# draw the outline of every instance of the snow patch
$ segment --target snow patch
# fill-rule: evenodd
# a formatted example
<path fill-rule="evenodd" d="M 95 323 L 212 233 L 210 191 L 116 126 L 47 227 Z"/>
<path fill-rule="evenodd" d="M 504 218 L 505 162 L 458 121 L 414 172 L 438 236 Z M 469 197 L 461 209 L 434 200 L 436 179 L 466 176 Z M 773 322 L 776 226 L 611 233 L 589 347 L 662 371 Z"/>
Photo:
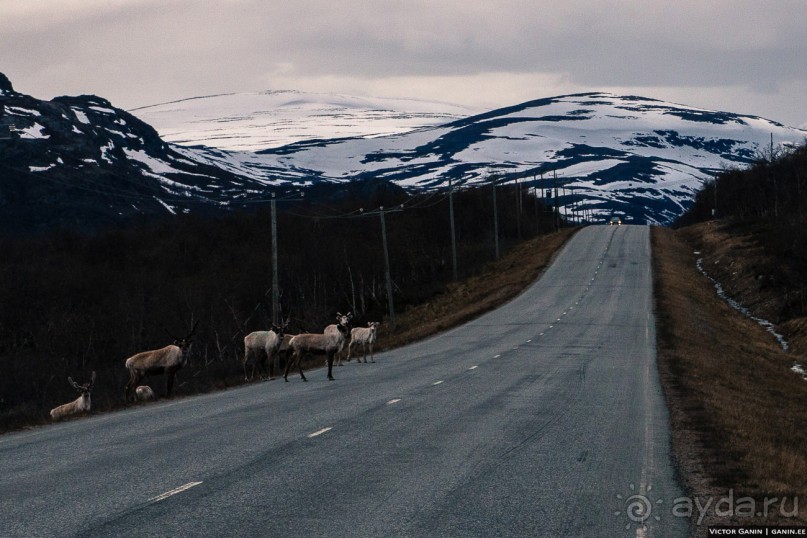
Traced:
<path fill-rule="evenodd" d="M 146 151 L 142 150 L 133 150 L 126 148 L 122 149 L 129 158 L 139 162 L 145 165 L 153 172 L 158 174 L 167 173 L 182 173 L 182 172 L 172 167 L 167 163 L 152 157 L 148 155 Z"/>
<path fill-rule="evenodd" d="M 381 137 L 415 130 L 423 127 L 444 124 L 467 116 L 479 111 L 458 105 L 420 100 L 345 96 L 347 95 L 307 93 L 296 91 L 268 91 L 260 92 L 207 96 L 138 108 L 131 111 L 156 129 L 164 140 L 186 146 L 202 145 L 230 150 L 253 151 L 283 146 L 292 143 L 310 140 L 361 137 Z"/>
<path fill-rule="evenodd" d="M 103 146 L 101 149 L 101 158 L 110 164 L 114 164 L 114 162 L 110 156 L 110 152 L 115 148 L 113 141 L 110 140 L 107 145 Z"/>
<path fill-rule="evenodd" d="M 40 117 L 42 115 L 39 111 L 10 106 L 4 106 L 6 112 L 12 115 L 28 117 L 32 116 L 36 117 Z"/>
<path fill-rule="evenodd" d="M 165 207 L 167 211 L 173 215 L 177 214 L 174 207 L 168 204 L 156 197 L 155 196 L 155 200 Z"/>
<path fill-rule="evenodd" d="M 34 122 L 34 125 L 30 127 L 24 128 L 14 128 L 14 131 L 18 133 L 21 139 L 33 139 L 42 140 L 49 139 L 51 136 L 44 133 L 44 126 Z"/>
<path fill-rule="evenodd" d="M 76 117 L 79 122 L 83 124 L 90 125 L 91 123 L 88 118 L 86 114 L 82 111 L 78 109 L 74 108 L 72 108 L 72 110 Z"/>
<path fill-rule="evenodd" d="M 32 172 L 43 172 L 51 169 L 55 167 L 57 165 L 53 164 L 50 164 L 50 165 L 42 167 L 34 166 L 29 166 L 29 171 Z"/>
<path fill-rule="evenodd" d="M 696 262 L 697 269 L 713 283 L 719 297 L 729 304 L 733 308 L 761 326 L 774 336 L 784 351 L 789 350 L 789 345 L 784 336 L 777 332 L 774 324 L 767 320 L 753 315 L 750 310 L 742 305 L 737 301 L 728 296 L 721 284 L 707 273 L 703 267 L 703 258 L 698 258 Z"/>
<path fill-rule="evenodd" d="M 109 108 L 97 106 L 90 106 L 89 108 L 94 111 L 106 114 L 116 114 L 115 110 Z"/>

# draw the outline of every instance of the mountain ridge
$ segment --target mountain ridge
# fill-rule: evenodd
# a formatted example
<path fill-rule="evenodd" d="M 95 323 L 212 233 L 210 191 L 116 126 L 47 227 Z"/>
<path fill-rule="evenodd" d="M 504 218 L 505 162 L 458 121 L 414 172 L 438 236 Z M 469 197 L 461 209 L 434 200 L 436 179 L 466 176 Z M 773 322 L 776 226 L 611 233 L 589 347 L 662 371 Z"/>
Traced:
<path fill-rule="evenodd" d="M 628 221 L 669 224 L 690 206 L 695 192 L 720 169 L 752 163 L 767 147 L 772 134 L 777 144 L 792 145 L 804 141 L 807 132 L 758 117 L 701 109 L 638 96 L 618 96 L 604 92 L 590 92 L 543 98 L 434 124 L 440 113 L 432 111 L 420 118 L 401 112 L 398 127 L 426 122 L 409 130 L 378 136 L 376 120 L 383 124 L 399 113 L 368 115 L 363 107 L 359 116 L 347 116 L 343 107 L 333 115 L 303 98 L 305 106 L 293 110 L 292 116 L 306 113 L 305 137 L 294 143 L 252 151 L 237 151 L 203 145 L 167 142 L 151 124 L 95 95 L 63 96 L 46 102 L 16 92 L 8 79 L 0 73 L 0 229 L 41 230 L 55 226 L 90 229 L 144 217 L 150 218 L 188 212 L 215 214 L 266 202 L 272 192 L 298 191 L 321 183 L 349 184 L 364 180 L 387 181 L 412 192 L 443 190 L 450 180 L 457 187 L 518 180 L 542 197 L 557 194 L 565 216 L 587 215 L 602 219 L 616 213 Z M 353 136 L 327 137 L 310 128 L 318 122 L 335 124 L 349 117 L 367 124 L 355 125 Z M 344 102 L 332 106 L 365 106 L 368 102 L 341 96 Z M 178 130 L 195 119 L 178 115 Z M 292 92 L 281 92 L 284 102 L 294 102 Z"/>

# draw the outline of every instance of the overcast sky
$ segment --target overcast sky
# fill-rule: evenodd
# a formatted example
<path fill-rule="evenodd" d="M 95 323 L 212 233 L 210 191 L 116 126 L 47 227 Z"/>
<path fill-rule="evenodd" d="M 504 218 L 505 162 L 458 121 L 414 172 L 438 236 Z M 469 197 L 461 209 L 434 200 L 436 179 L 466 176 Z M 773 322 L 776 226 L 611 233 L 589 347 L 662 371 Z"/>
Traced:
<path fill-rule="evenodd" d="M 807 126 L 807 0 L 678 0 L 674 2 L 643 0 L 608 1 L 532 0 L 398 0 L 0 0 L 0 67 L 18 91 L 46 100 L 58 95 L 97 94 L 126 109 L 194 96 L 273 89 L 284 89 L 440 100 L 487 109 L 565 93 L 600 90 L 654 97 L 694 106 L 762 116 L 793 126 Z"/>

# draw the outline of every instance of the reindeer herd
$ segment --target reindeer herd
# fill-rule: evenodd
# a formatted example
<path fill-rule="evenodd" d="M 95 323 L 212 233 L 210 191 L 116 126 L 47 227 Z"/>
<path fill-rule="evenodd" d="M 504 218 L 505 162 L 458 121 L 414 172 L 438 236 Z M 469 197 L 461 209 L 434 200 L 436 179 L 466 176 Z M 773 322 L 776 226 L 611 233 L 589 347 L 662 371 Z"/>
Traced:
<path fill-rule="evenodd" d="M 244 337 L 244 355 L 242 361 L 245 381 L 250 381 L 256 378 L 266 379 L 262 373 L 268 369 L 268 379 L 273 379 L 275 358 L 285 353 L 287 359 L 283 378 L 287 382 L 290 369 L 296 364 L 303 381 L 307 381 L 302 369 L 302 358 L 308 354 L 326 355 L 327 379 L 334 380 L 332 373 L 334 361 L 338 356 L 338 366 L 342 365 L 341 353 L 349 340 L 346 362 L 350 362 L 354 346 L 362 346 L 363 362 L 367 362 L 367 347 L 370 352 L 370 360 L 374 363 L 373 351 L 379 322 L 369 322 L 367 327 L 351 328 L 352 312 L 345 315 L 337 312 L 336 323 L 329 325 L 320 333 L 287 334 L 288 320 L 278 325 L 271 324 L 269 331 L 255 331 Z M 129 374 L 129 379 L 124 389 L 124 401 L 129 402 L 143 402 L 157 399 L 151 386 L 138 384 L 147 376 L 166 375 L 166 397 L 170 397 L 177 371 L 187 364 L 193 337 L 198 326 L 198 320 L 185 338 L 177 338 L 169 333 L 174 343 L 162 348 L 138 353 L 127 359 L 124 364 Z M 50 415 L 53 420 L 59 420 L 76 414 L 89 412 L 91 405 L 91 392 L 96 380 L 96 374 L 93 370 L 90 382 L 83 385 L 76 384 L 70 376 L 67 381 L 80 393 L 77 399 L 52 409 Z M 362 362 L 357 356 L 357 362 Z"/>

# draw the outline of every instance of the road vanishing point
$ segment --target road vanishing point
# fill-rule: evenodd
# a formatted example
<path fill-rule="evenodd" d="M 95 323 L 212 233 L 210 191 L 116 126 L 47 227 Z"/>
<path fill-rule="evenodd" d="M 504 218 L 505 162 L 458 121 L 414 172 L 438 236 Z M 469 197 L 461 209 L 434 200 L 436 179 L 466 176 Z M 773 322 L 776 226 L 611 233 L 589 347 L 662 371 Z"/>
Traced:
<path fill-rule="evenodd" d="M 413 345 L 376 355 L 376 364 L 349 363 L 333 370 L 337 381 L 327 382 L 324 370 L 310 372 L 308 384 L 294 377 L 198 396 L 169 400 L 0 437 L 0 532 L 4 537 L 59 536 L 484 537 L 671 537 L 688 535 L 688 522 L 671 514 L 674 499 L 682 497 L 670 463 L 668 417 L 658 379 L 648 226 L 590 226 L 574 235 L 539 279 L 513 301 L 467 324 Z"/>

